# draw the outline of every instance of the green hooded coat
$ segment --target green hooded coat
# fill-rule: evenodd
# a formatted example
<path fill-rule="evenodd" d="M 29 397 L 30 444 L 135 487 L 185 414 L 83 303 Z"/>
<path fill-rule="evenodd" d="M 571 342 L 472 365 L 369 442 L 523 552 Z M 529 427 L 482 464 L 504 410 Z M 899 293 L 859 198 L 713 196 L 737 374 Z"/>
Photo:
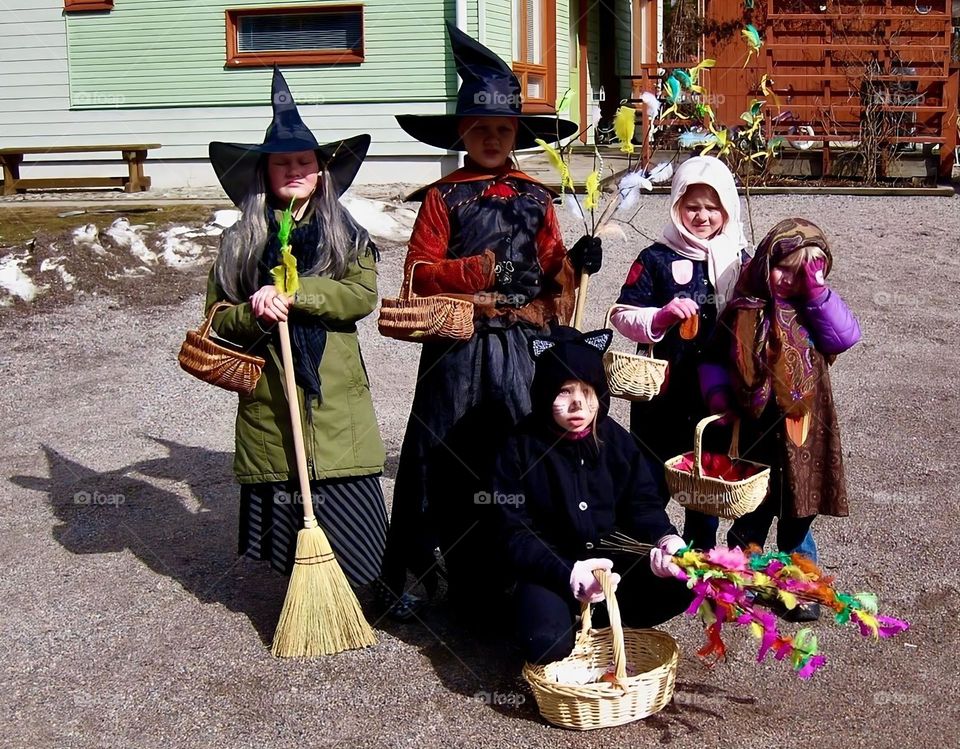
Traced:
<path fill-rule="evenodd" d="M 373 406 L 368 376 L 361 356 L 356 322 L 370 314 L 377 306 L 377 270 L 372 250 L 368 248 L 341 279 L 300 276 L 300 286 L 292 307 L 295 313 L 315 315 L 328 326 L 327 341 L 319 369 L 323 400 L 314 399 L 312 408 L 306 413 L 302 389 L 296 388 L 305 435 L 309 477 L 314 480 L 381 474 L 385 455 Z M 279 341 L 274 330 L 265 331 L 255 318 L 248 301 L 217 313 L 213 326 L 218 335 L 267 359 L 260 379 L 251 397 L 240 396 L 236 424 L 234 471 L 240 484 L 293 481 L 296 470 L 287 398 L 282 370 Z M 208 282 L 205 309 L 226 298 L 211 272 Z"/>

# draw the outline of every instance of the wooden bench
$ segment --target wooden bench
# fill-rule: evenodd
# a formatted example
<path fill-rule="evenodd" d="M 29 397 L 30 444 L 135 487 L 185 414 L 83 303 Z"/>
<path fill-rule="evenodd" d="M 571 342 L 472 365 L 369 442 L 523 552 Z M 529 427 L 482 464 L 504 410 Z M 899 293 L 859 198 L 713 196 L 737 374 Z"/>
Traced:
<path fill-rule="evenodd" d="M 105 187 L 123 187 L 126 192 L 147 191 L 151 184 L 150 178 L 144 175 L 143 166 L 149 150 L 159 149 L 161 144 L 135 144 L 125 145 L 64 146 L 16 148 L 0 148 L 0 160 L 3 170 L 3 195 L 8 196 L 31 189 Z M 90 177 L 35 178 L 27 179 L 20 178 L 20 167 L 26 155 L 55 154 L 117 153 L 121 154 L 122 161 L 126 162 L 128 169 L 128 176 L 108 177 L 104 176 Z"/>

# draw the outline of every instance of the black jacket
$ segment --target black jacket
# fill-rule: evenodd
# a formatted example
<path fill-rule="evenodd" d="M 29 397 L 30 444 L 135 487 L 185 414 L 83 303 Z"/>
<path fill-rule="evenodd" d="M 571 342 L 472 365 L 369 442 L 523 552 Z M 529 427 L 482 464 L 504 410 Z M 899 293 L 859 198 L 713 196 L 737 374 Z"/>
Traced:
<path fill-rule="evenodd" d="M 642 542 L 654 543 L 668 533 L 676 533 L 664 510 L 666 499 L 659 494 L 632 436 L 611 418 L 602 419 L 596 427 L 600 442 L 599 450 L 592 435 L 579 440 L 562 439 L 557 432 L 531 416 L 519 425 L 498 458 L 492 499 L 499 521 L 500 538 L 507 563 L 518 581 L 541 584 L 565 596 L 569 591 L 569 579 L 574 561 L 610 555 L 597 548 L 602 539 L 617 529 Z"/>

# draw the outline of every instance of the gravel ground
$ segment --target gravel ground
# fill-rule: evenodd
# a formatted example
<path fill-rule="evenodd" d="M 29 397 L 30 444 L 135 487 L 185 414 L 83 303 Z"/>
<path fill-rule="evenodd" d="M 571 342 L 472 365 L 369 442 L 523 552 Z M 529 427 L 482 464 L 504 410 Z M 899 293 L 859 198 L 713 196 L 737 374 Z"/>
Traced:
<path fill-rule="evenodd" d="M 232 396 L 191 379 L 176 367 L 176 353 L 185 330 L 198 322 L 202 278 L 193 270 L 196 293 L 158 305 L 156 287 L 138 304 L 134 293 L 118 299 L 91 295 L 38 308 L 17 304 L 0 319 L 7 344 L 0 356 L 4 492 L 0 496 L 0 594 L 4 600 L 0 746 L 101 747 L 404 747 L 666 746 L 678 747 L 916 747 L 949 742 L 957 727 L 960 589 L 950 540 L 960 533 L 956 489 L 960 378 L 959 317 L 951 303 L 960 273 L 960 198 L 775 197 L 754 199 L 754 222 L 760 231 L 787 215 L 807 216 L 826 227 L 837 254 L 833 283 L 860 317 L 865 340 L 835 364 L 833 379 L 847 457 L 852 517 L 820 520 L 815 526 L 824 564 L 846 589 L 878 592 L 883 612 L 911 620 L 912 630 L 891 641 L 872 643 L 827 622 L 817 627 L 829 664 L 810 682 L 800 682 L 779 662 L 756 664 L 754 642 L 744 631 L 728 632 L 729 660 L 710 671 L 694 655 L 703 640 L 698 623 L 681 617 L 665 626 L 682 648 L 675 701 L 658 715 L 626 727 L 582 734 L 551 728 L 540 720 L 511 648 L 479 642 L 434 609 L 418 624 L 377 623 L 378 647 L 308 662 L 275 661 L 267 649 L 285 592 L 285 580 L 261 565 L 236 558 L 237 492 L 230 469 L 234 404 Z M 378 337 L 372 315 L 360 332 L 389 458 L 384 485 L 389 498 L 415 377 L 417 347 Z M 591 283 L 587 322 L 598 327 L 634 256 L 663 221 L 667 198 L 654 195 L 623 238 L 607 237 L 605 268 Z M 403 247 L 384 246 L 381 293 L 394 294 L 399 286 Z M 576 224 L 564 215 L 568 240 L 578 236 Z"/>

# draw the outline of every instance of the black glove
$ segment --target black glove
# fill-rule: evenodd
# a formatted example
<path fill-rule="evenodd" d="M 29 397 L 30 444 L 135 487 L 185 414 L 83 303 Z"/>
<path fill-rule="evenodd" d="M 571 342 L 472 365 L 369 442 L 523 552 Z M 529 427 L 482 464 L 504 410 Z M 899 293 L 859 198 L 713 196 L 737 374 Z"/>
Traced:
<path fill-rule="evenodd" d="M 495 267 L 495 291 L 503 297 L 497 302 L 498 306 L 520 307 L 530 302 L 539 293 L 541 286 L 541 271 L 539 265 L 536 261 L 531 263 L 521 260 L 503 260 L 498 262 Z"/>
<path fill-rule="evenodd" d="M 601 238 L 585 235 L 578 240 L 570 250 L 568 254 L 577 276 L 584 272 L 592 275 L 598 272 L 602 265 L 602 253 Z"/>

